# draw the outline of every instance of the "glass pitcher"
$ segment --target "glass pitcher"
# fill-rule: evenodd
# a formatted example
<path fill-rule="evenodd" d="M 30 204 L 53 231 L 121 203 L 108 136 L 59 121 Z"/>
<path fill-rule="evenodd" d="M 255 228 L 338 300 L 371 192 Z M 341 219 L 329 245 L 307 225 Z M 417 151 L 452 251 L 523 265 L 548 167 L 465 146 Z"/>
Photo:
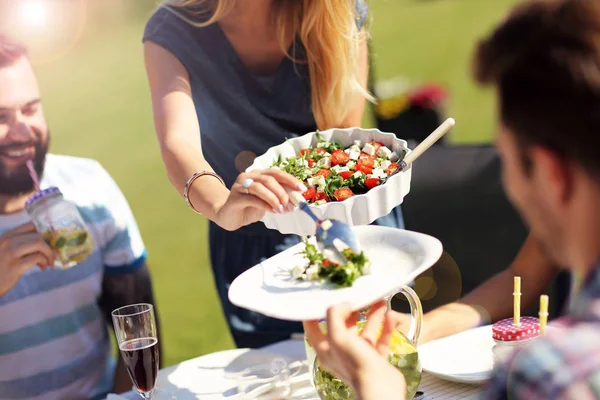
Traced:
<path fill-rule="evenodd" d="M 401 293 L 408 299 L 411 311 L 411 326 L 407 337 L 398 330 L 393 335 L 391 343 L 390 363 L 399 369 L 405 377 L 407 389 L 406 400 L 413 400 L 421 381 L 422 369 L 417 350 L 417 345 L 420 334 L 423 315 L 421 303 L 415 291 L 407 286 L 402 286 L 397 293 L 387 299 L 387 308 L 391 310 L 391 299 L 397 294 Z M 305 335 L 305 346 L 310 374 L 313 378 L 313 384 L 321 400 L 356 400 L 357 398 L 351 387 L 321 367 L 314 350 Z M 360 330 L 366 321 L 363 316 L 357 323 Z M 326 322 L 322 321 L 320 325 L 322 330 L 326 332 Z"/>

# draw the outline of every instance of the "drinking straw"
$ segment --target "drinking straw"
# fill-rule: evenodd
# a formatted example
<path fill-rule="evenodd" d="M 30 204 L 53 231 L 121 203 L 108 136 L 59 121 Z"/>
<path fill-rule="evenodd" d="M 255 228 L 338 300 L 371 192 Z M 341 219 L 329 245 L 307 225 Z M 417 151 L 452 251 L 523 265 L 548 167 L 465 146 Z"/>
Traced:
<path fill-rule="evenodd" d="M 519 327 L 520 323 L 520 307 L 521 285 L 521 278 L 517 276 L 518 277 L 514 277 L 514 290 L 513 294 L 514 298 L 514 325 Z"/>
<path fill-rule="evenodd" d="M 26 163 L 31 178 L 34 184 L 36 191 L 40 192 L 40 188 L 39 179 L 37 173 L 35 170 L 32 160 L 28 160 Z"/>
<path fill-rule="evenodd" d="M 548 317 L 548 307 L 549 299 L 548 295 L 541 295 L 540 300 L 539 321 L 540 319 L 540 331 L 541 335 L 545 335 L 546 326 Z"/>

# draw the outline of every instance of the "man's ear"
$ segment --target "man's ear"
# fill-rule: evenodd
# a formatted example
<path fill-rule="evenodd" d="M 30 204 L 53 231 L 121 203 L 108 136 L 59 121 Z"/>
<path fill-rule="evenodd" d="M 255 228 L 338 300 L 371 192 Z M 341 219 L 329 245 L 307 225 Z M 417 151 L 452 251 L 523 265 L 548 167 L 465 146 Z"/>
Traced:
<path fill-rule="evenodd" d="M 569 200 L 572 193 L 573 175 L 573 171 L 565 159 L 556 152 L 546 147 L 540 146 L 531 146 L 529 150 L 531 162 L 531 171 L 532 185 L 537 186 L 538 193 L 545 195 L 549 204 L 553 207 L 561 208 Z"/>

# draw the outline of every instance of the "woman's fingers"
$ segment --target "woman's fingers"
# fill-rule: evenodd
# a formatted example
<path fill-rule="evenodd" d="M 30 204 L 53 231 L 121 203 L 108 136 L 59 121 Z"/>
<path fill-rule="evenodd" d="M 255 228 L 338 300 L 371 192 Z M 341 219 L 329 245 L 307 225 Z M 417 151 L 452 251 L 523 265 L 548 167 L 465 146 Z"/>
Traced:
<path fill-rule="evenodd" d="M 275 196 L 278 203 L 277 208 L 278 212 L 283 213 L 287 207 L 290 200 L 288 195 L 286 191 L 282 185 L 273 177 L 268 175 L 262 175 L 256 179 L 255 184 L 258 183 L 262 184 L 268 191 Z"/>
<path fill-rule="evenodd" d="M 385 356 L 389 355 L 390 350 L 390 346 L 392 339 L 393 335 L 401 324 L 403 320 L 402 315 L 393 311 L 388 311 L 385 316 L 381 334 L 376 344 L 376 349 L 380 355 Z"/>
<path fill-rule="evenodd" d="M 305 185 L 299 180 L 290 174 L 277 169 L 272 168 L 267 170 L 262 171 L 262 173 L 268 176 L 275 178 L 282 186 L 286 186 L 290 188 L 304 193 L 307 189 Z"/>
<path fill-rule="evenodd" d="M 321 357 L 329 350 L 329 346 L 326 335 L 322 331 L 318 321 L 304 321 L 303 323 L 304 331 L 310 344 Z"/>
<path fill-rule="evenodd" d="M 294 190 L 306 189 L 302 183 L 292 176 L 279 170 L 272 169 L 270 170 L 264 170 L 241 174 L 238 178 L 236 184 L 238 190 L 243 194 L 251 195 L 260 199 L 270 207 L 266 209 L 276 213 L 282 213 L 290 210 L 289 206 L 290 200 L 286 187 L 290 187 Z"/>
<path fill-rule="evenodd" d="M 380 301 L 370 306 L 369 311 L 367 315 L 367 320 L 361 333 L 361 335 L 365 340 L 373 345 L 377 342 L 378 336 L 381 329 L 382 324 L 384 320 L 387 305 L 384 301 Z"/>

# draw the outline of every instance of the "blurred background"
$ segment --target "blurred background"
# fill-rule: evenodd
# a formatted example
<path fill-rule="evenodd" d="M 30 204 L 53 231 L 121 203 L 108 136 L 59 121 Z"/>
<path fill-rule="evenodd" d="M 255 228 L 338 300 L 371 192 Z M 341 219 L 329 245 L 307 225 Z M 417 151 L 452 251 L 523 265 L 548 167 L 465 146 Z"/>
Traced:
<path fill-rule="evenodd" d="M 113 176 L 129 200 L 147 245 L 162 326 L 165 355 L 164 365 L 170 365 L 191 357 L 233 347 L 214 288 L 207 249 L 207 224 L 203 218 L 192 213 L 167 180 L 154 135 L 150 101 L 143 62 L 141 39 L 145 23 L 157 5 L 156 0 L 0 0 L 0 26 L 7 28 L 29 44 L 40 82 L 45 113 L 52 133 L 51 152 L 98 159 Z M 444 87 L 448 95 L 443 114 L 456 118 L 458 124 L 448 140 L 454 143 L 488 143 L 494 134 L 493 94 L 475 87 L 470 76 L 471 55 L 478 38 L 487 33 L 518 0 L 370 0 L 371 14 L 372 60 L 375 81 L 397 78 L 415 83 L 434 82 Z M 364 126 L 374 126 L 373 109 L 368 109 Z"/>

